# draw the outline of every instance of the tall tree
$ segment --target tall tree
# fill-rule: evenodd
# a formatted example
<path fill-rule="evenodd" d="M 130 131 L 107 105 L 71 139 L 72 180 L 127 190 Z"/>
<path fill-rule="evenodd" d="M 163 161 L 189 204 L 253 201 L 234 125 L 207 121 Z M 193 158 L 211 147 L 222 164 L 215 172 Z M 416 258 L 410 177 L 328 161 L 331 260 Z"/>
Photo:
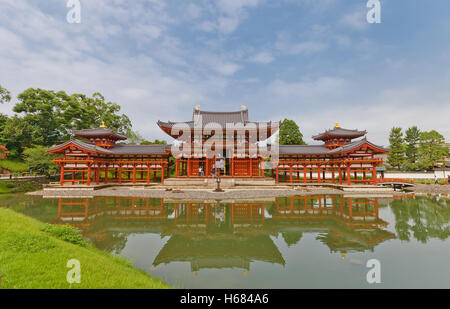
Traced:
<path fill-rule="evenodd" d="M 405 157 L 405 146 L 403 136 L 402 128 L 398 127 L 393 127 L 391 130 L 389 139 L 390 145 L 390 152 L 388 155 L 388 164 L 395 168 L 400 169 L 404 163 Z"/>
<path fill-rule="evenodd" d="M 420 139 L 420 130 L 416 127 L 418 126 L 415 126 L 408 128 L 405 133 L 405 141 L 406 145 L 405 152 L 406 157 L 405 164 L 405 168 L 409 170 L 413 170 L 417 168 L 418 166 L 417 162 L 418 158 L 418 146 Z"/>
<path fill-rule="evenodd" d="M 120 109 L 120 105 L 110 102 L 106 102 L 104 97 L 100 94 L 96 93 L 91 97 L 81 94 L 68 95 L 63 91 L 56 92 L 51 90 L 35 89 L 31 88 L 26 90 L 18 96 L 19 102 L 15 105 L 13 109 L 16 113 L 23 114 L 23 118 L 33 127 L 33 144 L 48 146 L 52 145 L 62 140 L 67 139 L 72 129 L 85 129 L 99 126 L 103 120 L 107 126 L 121 133 L 127 133 L 131 128 L 131 121 L 125 114 L 119 114 Z"/>
<path fill-rule="evenodd" d="M 37 140 L 33 136 L 33 127 L 27 121 L 20 117 L 15 116 L 10 118 L 7 118 L 3 126 L 3 129 L 0 133 L 0 139 L 1 143 L 5 145 L 9 149 L 11 157 L 19 158 L 25 148 L 32 146 L 33 140 Z"/>
<path fill-rule="evenodd" d="M 0 84 L 0 103 L 2 104 L 8 102 L 10 102 L 11 98 L 11 94 L 10 93 L 7 89 L 3 88 Z"/>
<path fill-rule="evenodd" d="M 279 144 L 282 145 L 303 145 L 307 144 L 303 141 L 303 136 L 298 126 L 295 121 L 286 119 L 284 119 L 280 127 L 279 132 Z"/>
<path fill-rule="evenodd" d="M 418 162 L 420 167 L 425 169 L 429 169 L 434 167 L 439 161 L 443 161 L 449 152 L 448 147 L 444 146 L 445 140 L 441 134 L 434 130 L 427 132 L 422 132 L 420 135 L 420 139 L 418 151 Z"/>

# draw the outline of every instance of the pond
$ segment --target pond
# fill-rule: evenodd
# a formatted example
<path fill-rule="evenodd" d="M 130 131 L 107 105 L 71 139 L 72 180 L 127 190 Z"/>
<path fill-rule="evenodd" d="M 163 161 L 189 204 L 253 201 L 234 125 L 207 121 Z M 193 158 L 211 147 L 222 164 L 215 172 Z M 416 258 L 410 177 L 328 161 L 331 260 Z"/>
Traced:
<path fill-rule="evenodd" d="M 136 266 L 178 288 L 420 288 L 450 288 L 450 199 L 444 196 L 405 196 L 394 198 L 360 198 L 340 196 L 304 196 L 255 200 L 208 201 L 121 197 L 98 197 L 87 199 L 45 199 L 40 197 L 20 195 L 5 195 L 0 197 L 0 207 L 8 207 L 18 212 L 52 224 L 70 224 L 80 229 L 85 238 L 101 250 L 130 259 Z M 379 260 L 381 283 L 369 284 L 366 274 L 374 268 L 366 263 L 374 259 Z"/>

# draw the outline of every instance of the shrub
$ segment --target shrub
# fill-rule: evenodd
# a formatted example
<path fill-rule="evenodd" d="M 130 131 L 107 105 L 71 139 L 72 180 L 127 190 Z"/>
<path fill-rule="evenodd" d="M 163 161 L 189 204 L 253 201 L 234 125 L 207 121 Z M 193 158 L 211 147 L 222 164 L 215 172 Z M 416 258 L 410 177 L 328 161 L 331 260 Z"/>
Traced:
<path fill-rule="evenodd" d="M 43 231 L 57 238 L 70 243 L 84 247 L 88 247 L 88 244 L 84 239 L 77 229 L 71 226 L 67 225 L 57 225 L 45 224 L 41 231 Z"/>

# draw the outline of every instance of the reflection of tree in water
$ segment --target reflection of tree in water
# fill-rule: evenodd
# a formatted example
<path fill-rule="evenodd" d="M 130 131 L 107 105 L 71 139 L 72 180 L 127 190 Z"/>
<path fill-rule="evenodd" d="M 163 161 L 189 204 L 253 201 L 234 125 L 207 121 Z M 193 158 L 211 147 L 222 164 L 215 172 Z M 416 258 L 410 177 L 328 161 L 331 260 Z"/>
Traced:
<path fill-rule="evenodd" d="M 103 251 L 111 253 L 118 254 L 126 247 L 128 233 L 116 232 L 106 232 L 98 234 L 94 235 L 95 236 L 88 239 L 94 244 L 94 246 Z"/>
<path fill-rule="evenodd" d="M 297 232 L 291 231 L 293 232 L 285 232 L 281 233 L 282 236 L 286 244 L 290 247 L 297 244 L 301 239 L 303 235 L 303 233 L 301 232 Z"/>
<path fill-rule="evenodd" d="M 450 202 L 446 199 L 437 199 L 434 195 L 429 197 L 416 197 L 415 199 L 399 200 L 393 201 L 390 205 L 396 219 L 395 229 L 400 240 L 410 241 L 412 237 L 425 244 L 430 238 L 437 238 L 443 240 L 447 239 L 450 235 Z"/>

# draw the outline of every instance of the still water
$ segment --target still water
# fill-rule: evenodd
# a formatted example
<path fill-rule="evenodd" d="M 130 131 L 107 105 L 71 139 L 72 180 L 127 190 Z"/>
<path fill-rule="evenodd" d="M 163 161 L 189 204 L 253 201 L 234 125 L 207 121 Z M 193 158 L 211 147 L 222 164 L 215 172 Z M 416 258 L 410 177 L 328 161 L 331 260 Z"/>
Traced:
<path fill-rule="evenodd" d="M 100 249 L 130 259 L 136 266 L 178 288 L 410 288 L 425 287 L 450 288 L 450 198 L 443 196 L 406 196 L 399 198 L 355 198 L 340 196 L 319 196 L 276 198 L 247 201 L 242 200 L 216 201 L 175 200 L 151 198 L 99 197 L 88 199 L 49 199 L 20 195 L 0 196 L 0 207 L 6 207 L 48 223 L 73 225 L 82 231 L 84 237 Z M 368 284 L 366 277 L 368 272 L 367 261 L 377 259 L 381 266 L 381 284 Z"/>

